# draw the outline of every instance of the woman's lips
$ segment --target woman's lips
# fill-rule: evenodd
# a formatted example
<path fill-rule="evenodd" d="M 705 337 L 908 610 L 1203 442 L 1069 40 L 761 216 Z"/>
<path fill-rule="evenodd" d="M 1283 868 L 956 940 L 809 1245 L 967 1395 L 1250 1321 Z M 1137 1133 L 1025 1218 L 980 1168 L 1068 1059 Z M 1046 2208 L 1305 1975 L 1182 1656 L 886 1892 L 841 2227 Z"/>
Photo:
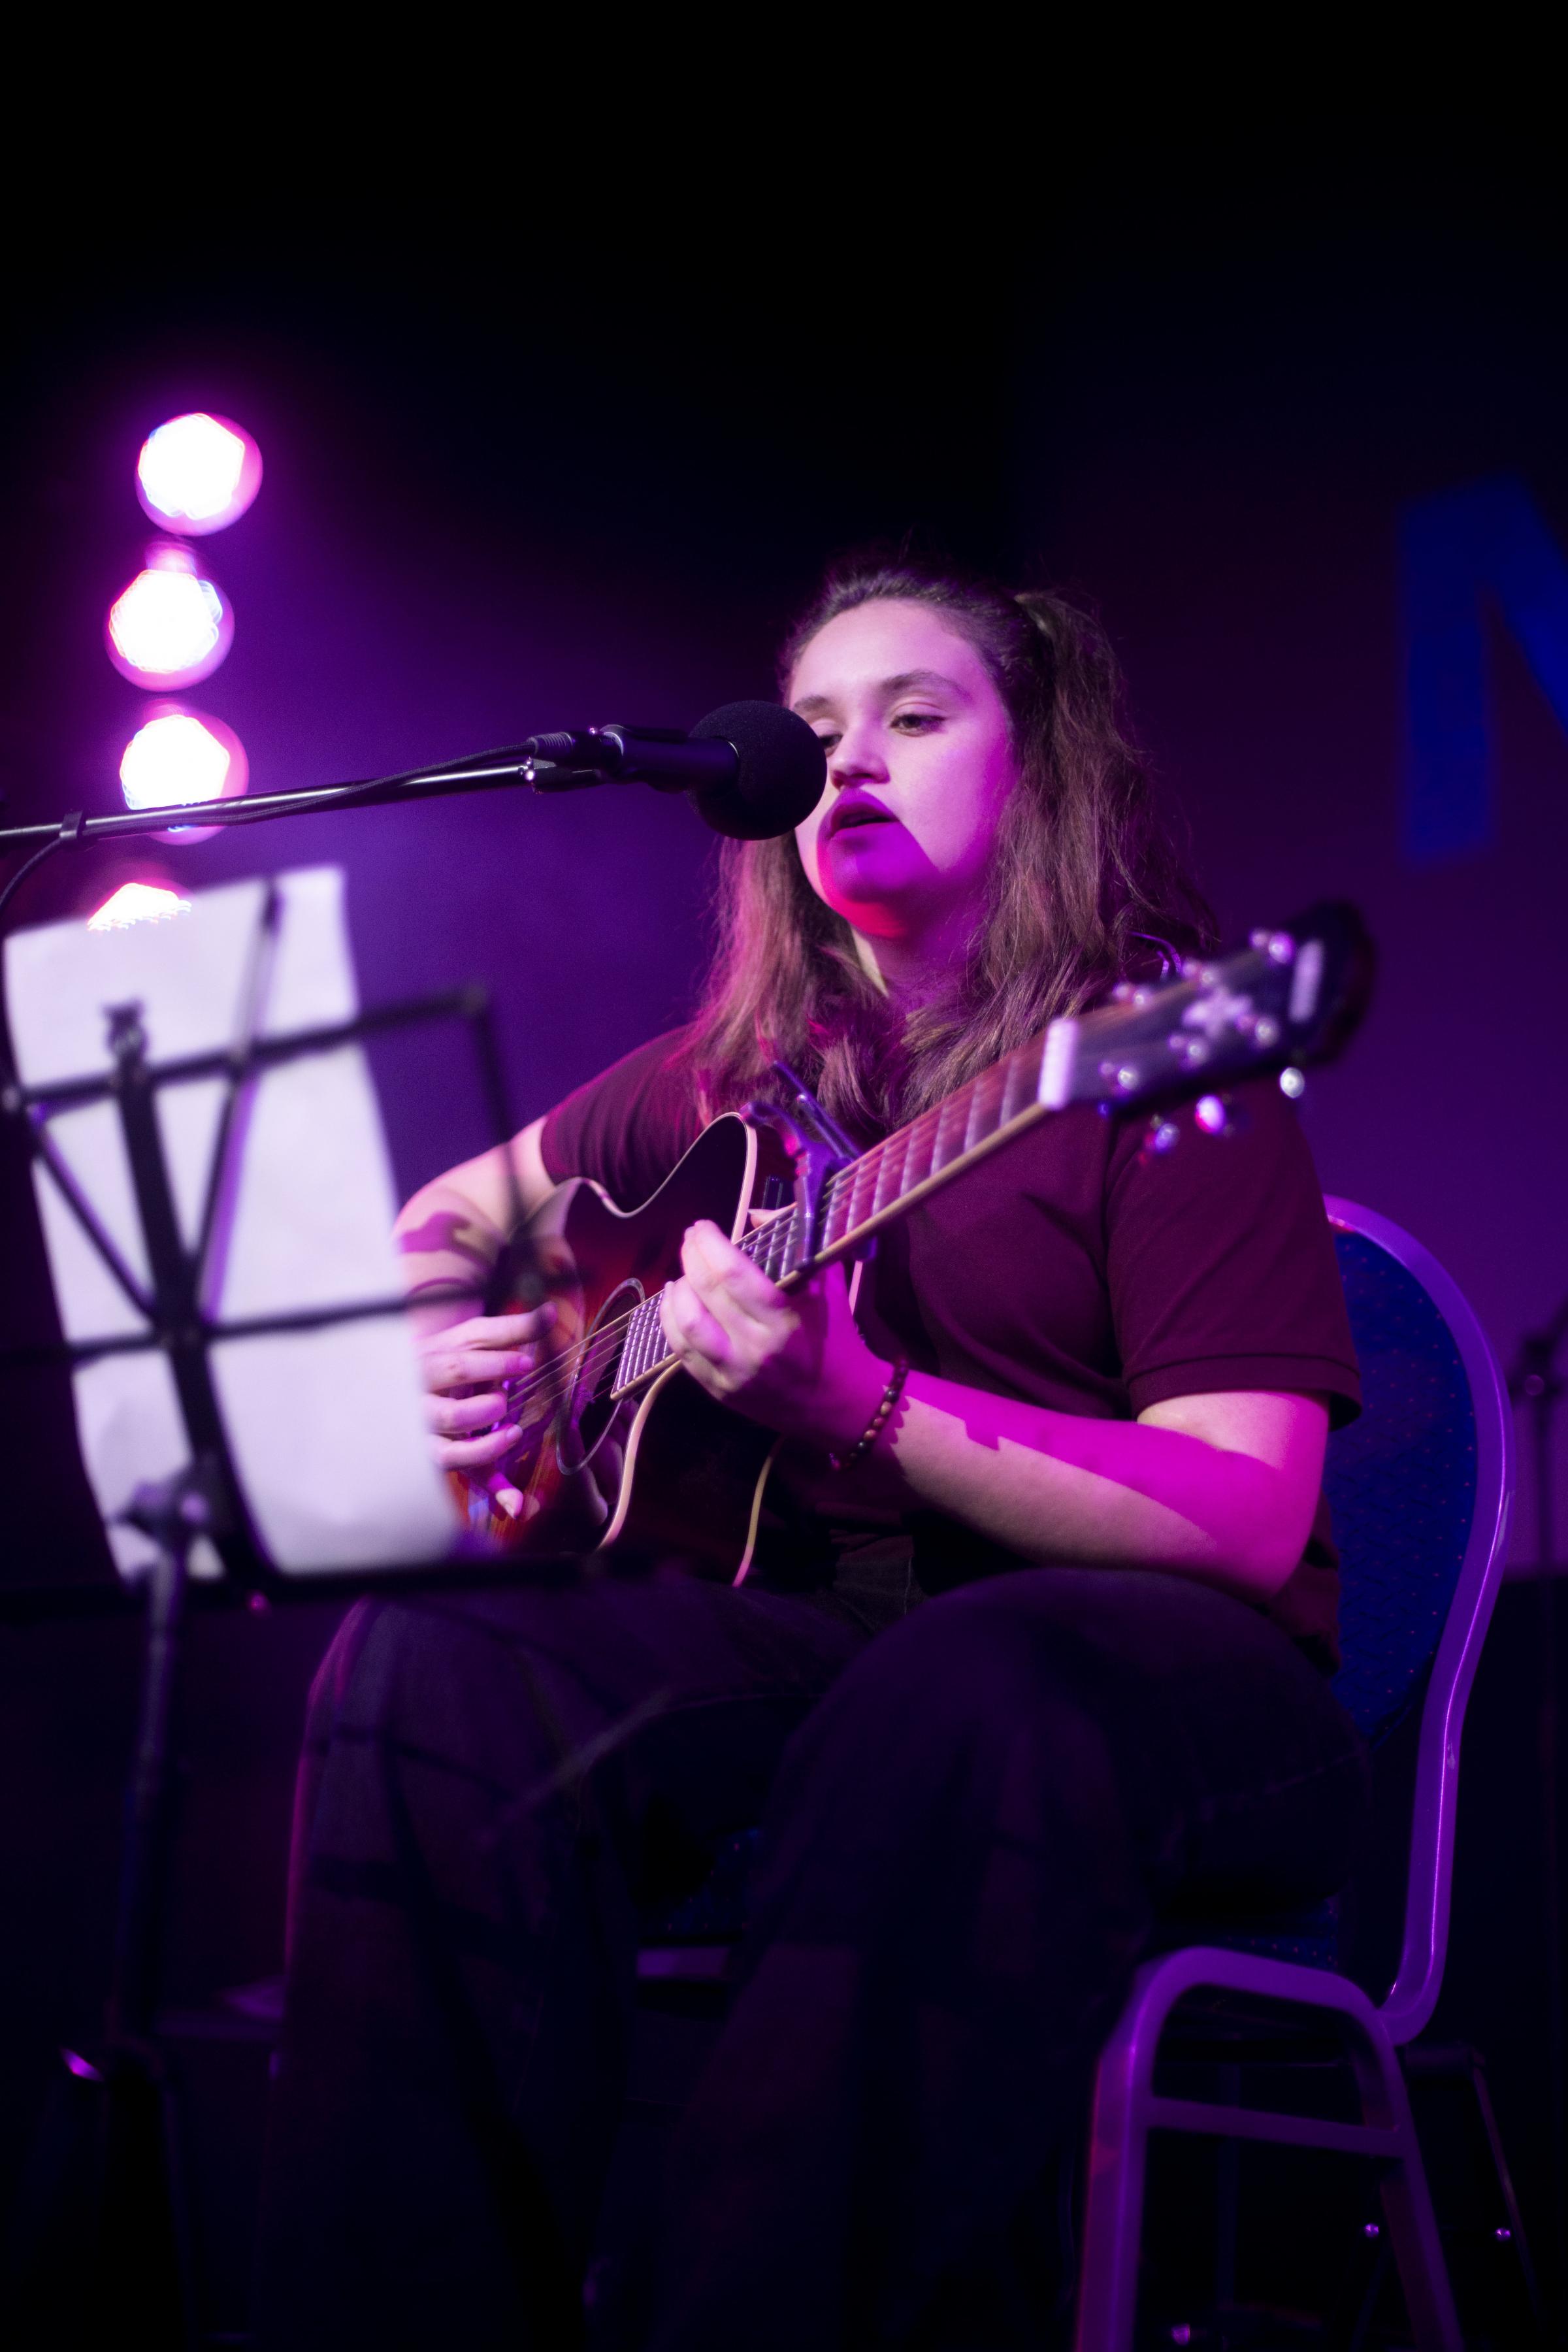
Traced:
<path fill-rule="evenodd" d="M 891 814 L 879 804 L 868 801 L 839 802 L 829 816 L 826 831 L 830 838 L 848 829 L 860 829 L 869 825 L 896 823 Z"/>

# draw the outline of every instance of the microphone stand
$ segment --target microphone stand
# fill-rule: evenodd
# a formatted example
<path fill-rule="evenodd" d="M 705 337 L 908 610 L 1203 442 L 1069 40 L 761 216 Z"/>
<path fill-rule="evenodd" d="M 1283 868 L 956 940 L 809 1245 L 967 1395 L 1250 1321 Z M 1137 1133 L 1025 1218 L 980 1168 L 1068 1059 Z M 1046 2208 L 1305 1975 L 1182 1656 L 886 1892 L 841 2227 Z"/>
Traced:
<path fill-rule="evenodd" d="M 1529 1408 L 1536 1525 L 1535 1566 L 1538 1591 L 1542 1683 L 1538 1718 L 1538 1759 L 1542 1792 L 1542 1868 L 1547 2010 L 1547 2081 L 1552 2221 L 1559 2301 L 1568 2300 L 1568 2088 L 1565 2079 L 1564 1968 L 1560 1805 L 1560 1746 L 1553 1442 L 1557 1410 L 1566 1388 L 1558 1362 L 1568 1336 L 1568 1297 L 1564 1299 L 1546 1325 L 1524 1337 L 1508 1379 L 1510 1399 Z"/>

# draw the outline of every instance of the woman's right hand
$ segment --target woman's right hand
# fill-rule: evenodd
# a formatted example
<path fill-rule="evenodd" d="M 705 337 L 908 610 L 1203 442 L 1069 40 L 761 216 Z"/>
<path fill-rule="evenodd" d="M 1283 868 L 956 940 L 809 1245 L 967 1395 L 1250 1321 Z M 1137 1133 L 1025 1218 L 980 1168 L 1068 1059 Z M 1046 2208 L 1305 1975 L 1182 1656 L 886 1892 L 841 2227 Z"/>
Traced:
<path fill-rule="evenodd" d="M 521 1430 L 510 1389 L 536 1370 L 544 1352 L 543 1344 L 555 1315 L 548 1299 L 535 1309 L 507 1315 L 474 1318 L 417 1337 L 416 1343 L 426 1394 L 426 1411 L 436 1460 L 441 1468 L 464 1472 L 480 1485 L 489 1483 L 487 1476 L 518 1444 Z"/>

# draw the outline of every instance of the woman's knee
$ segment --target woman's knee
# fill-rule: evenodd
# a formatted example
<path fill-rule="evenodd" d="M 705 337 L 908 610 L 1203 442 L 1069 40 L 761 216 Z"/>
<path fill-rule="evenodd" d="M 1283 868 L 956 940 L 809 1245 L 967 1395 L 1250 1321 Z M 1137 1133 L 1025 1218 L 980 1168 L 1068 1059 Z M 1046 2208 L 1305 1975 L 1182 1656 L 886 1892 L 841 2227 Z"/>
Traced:
<path fill-rule="evenodd" d="M 1013 1571 L 955 1589 L 928 1601 L 875 1641 L 848 1671 L 847 1690 L 870 1685 L 982 1708 L 1017 1705 L 1037 1709 L 1055 1690 L 1079 1687 L 1092 1659 L 1098 1685 L 1109 1668 L 1136 1681 L 1143 1669 L 1142 1651 L 1152 1647 L 1155 1658 L 1164 1654 L 1164 1640 L 1144 1641 L 1138 1616 L 1152 1597 L 1142 1588 L 1170 1580 L 1064 1567 Z"/>
<path fill-rule="evenodd" d="M 1228 1597 L 1153 1572 L 1056 1568 L 1021 1570 L 953 1591 L 925 1604 L 868 1645 L 816 1708 L 797 1745 L 822 1767 L 841 1771 L 910 1769 L 932 1781 L 958 1768 L 1020 1770 L 1088 1790 L 1142 1791 L 1137 1810 L 1146 1810 L 1152 1792 L 1172 1785 L 1194 1746 L 1193 1717 L 1213 1715 L 1213 1735 L 1223 1748 L 1225 1721 L 1274 1705 L 1285 1715 L 1334 1712 L 1327 1690 L 1301 1695 L 1294 1685 L 1317 1679 L 1278 1629 Z"/>
<path fill-rule="evenodd" d="M 1131 1711 L 1100 1704 L 1079 1670 L 1071 1613 L 1054 1591 L 1029 1609 L 1018 1586 L 1039 1580 L 1026 1573 L 952 1591 L 927 1603 L 868 1644 L 816 1706 L 792 1747 L 791 1783 L 801 1770 L 875 1788 L 899 1783 L 912 1805 L 921 1788 L 932 1794 L 961 1780 L 988 1780 L 1023 1769 L 1032 1778 L 1057 1779 L 1070 1766 L 1075 1780 L 1101 1777 L 1107 1759 L 1103 1718 Z"/>
<path fill-rule="evenodd" d="M 553 1759 L 553 1746 L 542 1719 L 522 1625 L 503 1639 L 496 1625 L 464 1610 L 458 1606 L 411 1600 L 362 1601 L 349 1613 L 322 1662 L 312 1688 L 307 1750 L 353 1748 L 369 1758 L 442 1758 L 474 1779 L 499 1787 L 512 1785 L 519 1772 L 537 1777 Z"/>

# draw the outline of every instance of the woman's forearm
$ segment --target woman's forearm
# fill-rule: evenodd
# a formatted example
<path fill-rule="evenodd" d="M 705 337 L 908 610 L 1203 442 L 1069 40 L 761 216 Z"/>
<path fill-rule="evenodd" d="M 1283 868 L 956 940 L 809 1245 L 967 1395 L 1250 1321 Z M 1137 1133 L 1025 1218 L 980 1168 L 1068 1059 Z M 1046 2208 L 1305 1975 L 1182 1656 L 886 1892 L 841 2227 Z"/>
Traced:
<path fill-rule="evenodd" d="M 1180 1395 L 1147 1407 L 1136 1423 L 1064 1414 L 915 1372 L 870 1451 L 843 1475 L 842 1497 L 895 1509 L 936 1508 L 1028 1559 L 1145 1564 L 1182 1570 L 1258 1601 L 1285 1582 L 1302 1554 L 1319 1495 L 1329 1415 L 1322 1399 L 1309 1395 L 1245 1391 Z M 889 1373 L 857 1325 L 841 1268 L 786 1295 L 708 1221 L 698 1221 L 683 1240 L 681 1278 L 665 1289 L 660 1314 L 668 1342 L 706 1391 L 820 1455 L 849 1453 L 875 1413 Z"/>
<path fill-rule="evenodd" d="M 424 1187 L 408 1201 L 395 1223 L 395 1235 L 405 1293 L 412 1298 L 446 1292 L 415 1311 L 417 1329 L 442 1328 L 478 1312 L 478 1297 L 500 1251 L 502 1234 L 467 1195 L 444 1176 Z"/>
<path fill-rule="evenodd" d="M 480 1292 L 499 1255 L 514 1204 L 527 1216 L 539 1208 L 552 1188 L 539 1150 L 542 1121 L 535 1121 L 511 1141 L 510 1173 L 500 1146 L 444 1172 L 414 1193 L 395 1222 L 395 1236 L 408 1296 L 465 1285 L 471 1294 Z M 467 1298 L 448 1298 L 418 1312 L 416 1319 L 421 1328 L 441 1328 L 475 1312 L 477 1299 L 472 1294 Z"/>
<path fill-rule="evenodd" d="M 1249 1395 L 1180 1399 L 1137 1422 L 1101 1420 L 1051 1412 L 915 1372 L 910 1375 L 899 1412 L 855 1482 L 867 1501 L 937 1508 L 1028 1559 L 1146 1564 L 1184 1570 L 1256 1601 L 1276 1591 L 1297 1564 L 1310 1525 L 1321 1474 L 1326 1412 L 1311 1397 Z"/>

